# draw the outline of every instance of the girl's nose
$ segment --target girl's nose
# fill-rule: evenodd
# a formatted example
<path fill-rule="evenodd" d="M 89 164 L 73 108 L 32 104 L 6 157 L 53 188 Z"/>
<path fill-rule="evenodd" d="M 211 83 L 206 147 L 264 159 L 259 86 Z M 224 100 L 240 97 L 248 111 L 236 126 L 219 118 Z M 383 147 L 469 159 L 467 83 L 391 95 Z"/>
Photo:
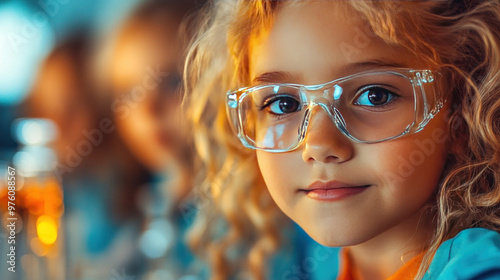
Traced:
<path fill-rule="evenodd" d="M 311 117 L 303 144 L 302 156 L 304 161 L 310 163 L 318 162 L 323 163 L 341 163 L 347 161 L 352 158 L 354 153 L 353 144 L 349 139 L 340 132 L 330 117 L 323 109 L 319 107 L 314 108 Z"/>

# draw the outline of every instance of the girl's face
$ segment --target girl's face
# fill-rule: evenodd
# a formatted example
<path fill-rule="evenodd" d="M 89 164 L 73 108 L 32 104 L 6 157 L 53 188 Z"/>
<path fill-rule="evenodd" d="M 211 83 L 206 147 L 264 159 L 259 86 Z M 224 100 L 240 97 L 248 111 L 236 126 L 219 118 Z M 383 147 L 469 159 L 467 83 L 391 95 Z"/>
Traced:
<path fill-rule="evenodd" d="M 423 208 L 433 196 L 443 169 L 447 153 L 446 143 L 447 125 L 441 112 L 421 132 L 389 141 L 372 144 L 354 143 L 340 133 L 325 111 L 317 107 L 311 119 L 306 137 L 301 146 L 295 150 L 283 153 L 272 153 L 257 151 L 258 163 L 264 179 L 273 198 L 281 209 L 319 243 L 329 246 L 349 246 L 364 243 L 371 240 L 376 241 L 401 239 L 408 240 L 412 237 L 419 223 L 425 224 L 426 218 L 421 216 Z M 281 83 L 320 84 L 361 71 L 383 69 L 389 67 L 402 67 L 425 69 L 427 65 L 399 48 L 388 45 L 371 33 L 367 23 L 361 20 L 359 16 L 342 9 L 333 1 L 315 1 L 296 4 L 286 4 L 277 11 L 274 23 L 269 33 L 255 44 L 251 54 L 251 78 L 255 81 Z"/>

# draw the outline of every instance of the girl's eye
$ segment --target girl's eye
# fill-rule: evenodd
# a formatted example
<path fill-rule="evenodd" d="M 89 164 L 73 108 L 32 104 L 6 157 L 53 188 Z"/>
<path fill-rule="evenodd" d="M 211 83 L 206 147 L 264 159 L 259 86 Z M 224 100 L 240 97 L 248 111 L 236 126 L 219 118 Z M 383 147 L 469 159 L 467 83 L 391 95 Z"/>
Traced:
<path fill-rule="evenodd" d="M 364 106 L 382 106 L 387 104 L 397 97 L 394 93 L 384 88 L 380 87 L 368 87 L 370 88 L 365 88 L 361 91 L 356 100 L 353 104 Z"/>
<path fill-rule="evenodd" d="M 266 101 L 263 107 L 263 108 L 267 108 L 267 110 L 273 114 L 280 115 L 287 114 L 299 111 L 300 109 L 300 103 L 295 98 L 284 96 L 280 96 L 282 97 L 277 97 Z"/>

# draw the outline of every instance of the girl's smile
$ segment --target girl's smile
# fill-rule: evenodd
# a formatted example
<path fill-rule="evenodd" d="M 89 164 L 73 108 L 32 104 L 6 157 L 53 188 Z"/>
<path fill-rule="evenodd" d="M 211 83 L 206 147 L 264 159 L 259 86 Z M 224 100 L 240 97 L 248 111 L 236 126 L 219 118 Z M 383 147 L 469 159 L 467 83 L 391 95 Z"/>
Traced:
<path fill-rule="evenodd" d="M 339 200 L 358 194 L 372 186 L 370 185 L 364 185 L 358 186 L 333 180 L 326 182 L 317 181 L 308 186 L 307 188 L 298 190 L 299 193 L 304 194 L 313 199 L 327 201 L 334 201 Z"/>

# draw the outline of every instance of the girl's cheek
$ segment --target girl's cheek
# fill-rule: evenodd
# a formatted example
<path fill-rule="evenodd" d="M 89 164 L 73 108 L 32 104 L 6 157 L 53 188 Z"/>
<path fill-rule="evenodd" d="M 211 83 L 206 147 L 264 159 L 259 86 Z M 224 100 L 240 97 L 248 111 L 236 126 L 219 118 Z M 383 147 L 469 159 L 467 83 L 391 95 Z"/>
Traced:
<path fill-rule="evenodd" d="M 257 151 L 257 155 L 258 165 L 265 180 L 269 184 L 276 184 L 281 181 L 285 181 L 294 174 L 297 172 L 294 172 L 298 165 L 298 163 L 291 158 L 289 153 L 282 153 L 280 154 L 264 152 L 265 151 Z"/>
<path fill-rule="evenodd" d="M 438 180 L 444 168 L 448 152 L 447 143 L 447 134 L 444 127 L 431 127 L 425 131 L 392 141 L 380 143 L 380 146 L 376 152 L 378 158 L 380 159 L 376 168 L 379 168 L 378 176 L 381 183 L 395 186 L 430 185 L 429 187 L 433 187 L 438 184 Z"/>
<path fill-rule="evenodd" d="M 304 179 L 309 177 L 309 171 L 305 168 L 300 156 L 297 156 L 298 153 L 293 152 L 287 153 L 270 153 L 259 151 L 257 151 L 257 157 L 259 168 L 265 183 L 272 197 L 281 208 L 293 207 L 295 202 L 293 198 L 297 188 L 303 187 L 309 183 L 311 183 Z"/>

